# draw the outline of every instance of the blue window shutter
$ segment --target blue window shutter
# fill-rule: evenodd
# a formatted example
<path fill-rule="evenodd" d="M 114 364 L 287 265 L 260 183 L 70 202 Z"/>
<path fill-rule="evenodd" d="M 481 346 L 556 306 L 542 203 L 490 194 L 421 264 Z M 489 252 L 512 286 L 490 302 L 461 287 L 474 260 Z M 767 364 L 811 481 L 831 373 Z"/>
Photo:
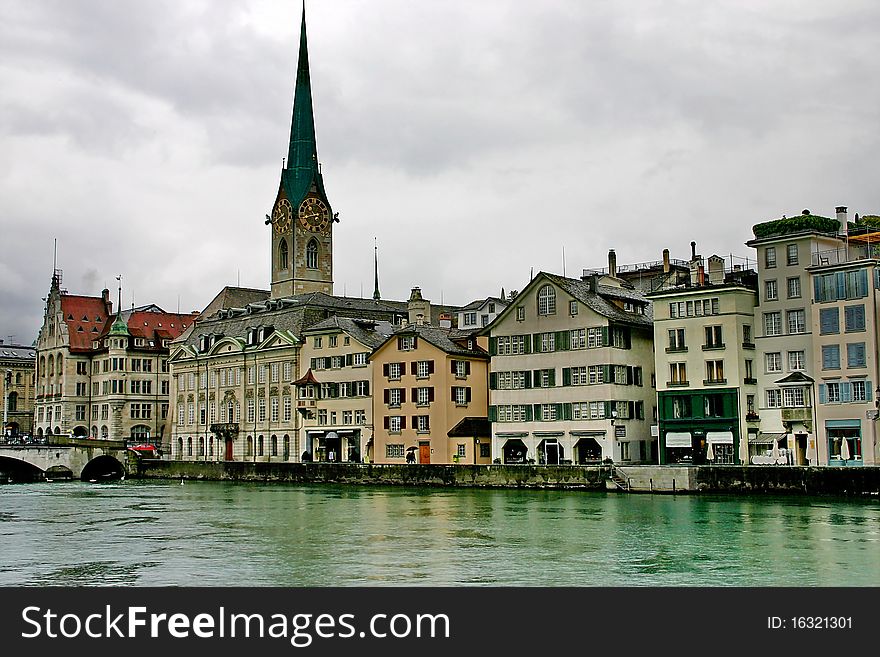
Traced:
<path fill-rule="evenodd" d="M 818 276 L 813 278 L 814 284 L 814 297 L 817 302 L 821 302 L 825 300 L 822 292 L 822 288 L 821 281 L 822 277 Z"/>
<path fill-rule="evenodd" d="M 866 390 L 865 393 L 867 401 L 871 401 L 874 397 L 874 393 L 871 382 L 870 380 L 866 380 L 865 383 Z"/>
<path fill-rule="evenodd" d="M 847 382 L 842 382 L 840 385 L 840 398 L 841 402 L 848 402 L 852 401 L 852 388 L 851 383 Z"/>
<path fill-rule="evenodd" d="M 819 392 L 819 402 L 822 404 L 826 403 L 827 394 L 826 392 L 827 388 L 826 384 L 821 384 L 818 386 Z"/>

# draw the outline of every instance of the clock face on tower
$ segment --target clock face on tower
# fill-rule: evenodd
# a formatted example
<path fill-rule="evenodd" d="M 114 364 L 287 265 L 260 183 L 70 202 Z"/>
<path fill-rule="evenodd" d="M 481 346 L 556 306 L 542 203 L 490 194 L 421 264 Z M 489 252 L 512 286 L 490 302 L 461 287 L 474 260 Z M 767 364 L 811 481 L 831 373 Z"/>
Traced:
<path fill-rule="evenodd" d="M 330 215 L 329 210 L 325 204 L 317 197 L 307 197 L 300 205 L 298 211 L 298 215 L 301 225 L 312 232 L 324 231 L 330 225 Z"/>
<path fill-rule="evenodd" d="M 291 203 L 286 199 L 281 199 L 277 205 L 273 215 L 272 222 L 276 232 L 280 234 L 288 231 L 290 227 L 293 213 Z"/>

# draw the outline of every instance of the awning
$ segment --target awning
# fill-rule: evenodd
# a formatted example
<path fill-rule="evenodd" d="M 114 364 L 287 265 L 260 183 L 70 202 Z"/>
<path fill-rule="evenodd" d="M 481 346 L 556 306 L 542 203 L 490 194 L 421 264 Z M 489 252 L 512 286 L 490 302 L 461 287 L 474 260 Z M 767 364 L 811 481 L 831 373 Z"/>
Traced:
<path fill-rule="evenodd" d="M 667 432 L 665 440 L 666 447 L 692 447 L 692 435 L 688 432 Z"/>
<path fill-rule="evenodd" d="M 733 444 L 733 434 L 731 431 L 721 432 L 713 432 L 711 431 L 706 434 L 706 441 L 711 444 Z"/>
<path fill-rule="evenodd" d="M 777 442 L 785 437 L 786 433 L 769 433 L 761 432 L 756 434 L 752 432 L 749 436 L 749 444 L 772 444 Z"/>
<path fill-rule="evenodd" d="M 569 432 L 569 434 L 574 437 L 603 437 L 606 435 L 606 431 L 602 430 L 574 430 Z"/>

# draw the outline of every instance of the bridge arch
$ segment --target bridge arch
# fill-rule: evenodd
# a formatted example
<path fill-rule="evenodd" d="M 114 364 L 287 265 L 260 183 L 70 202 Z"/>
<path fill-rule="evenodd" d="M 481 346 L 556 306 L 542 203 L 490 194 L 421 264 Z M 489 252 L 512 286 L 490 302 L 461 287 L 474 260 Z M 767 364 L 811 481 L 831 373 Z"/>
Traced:
<path fill-rule="evenodd" d="M 123 478 L 125 473 L 125 469 L 123 465 L 119 460 L 112 456 L 106 455 L 100 455 L 88 462 L 83 468 L 80 479 L 84 481 L 103 481 Z"/>
<path fill-rule="evenodd" d="M 42 481 L 45 479 L 43 471 L 38 467 L 24 460 L 5 456 L 0 456 L 0 482 L 5 483 L 30 483 Z"/>
<path fill-rule="evenodd" d="M 78 425 L 73 430 L 73 437 L 86 437 L 89 435 L 87 426 Z"/>

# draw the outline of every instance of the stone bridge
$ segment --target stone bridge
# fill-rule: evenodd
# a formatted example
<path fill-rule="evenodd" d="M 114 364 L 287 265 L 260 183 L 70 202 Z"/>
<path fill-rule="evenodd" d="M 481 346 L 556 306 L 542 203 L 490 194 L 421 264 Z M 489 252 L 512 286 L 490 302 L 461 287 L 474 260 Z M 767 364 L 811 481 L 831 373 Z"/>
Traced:
<path fill-rule="evenodd" d="M 50 436 L 45 444 L 0 444 L 0 483 L 11 481 L 32 481 L 68 479 L 96 480 L 120 478 L 136 468 L 136 455 L 126 449 L 124 442 L 120 441 L 80 439 Z"/>

